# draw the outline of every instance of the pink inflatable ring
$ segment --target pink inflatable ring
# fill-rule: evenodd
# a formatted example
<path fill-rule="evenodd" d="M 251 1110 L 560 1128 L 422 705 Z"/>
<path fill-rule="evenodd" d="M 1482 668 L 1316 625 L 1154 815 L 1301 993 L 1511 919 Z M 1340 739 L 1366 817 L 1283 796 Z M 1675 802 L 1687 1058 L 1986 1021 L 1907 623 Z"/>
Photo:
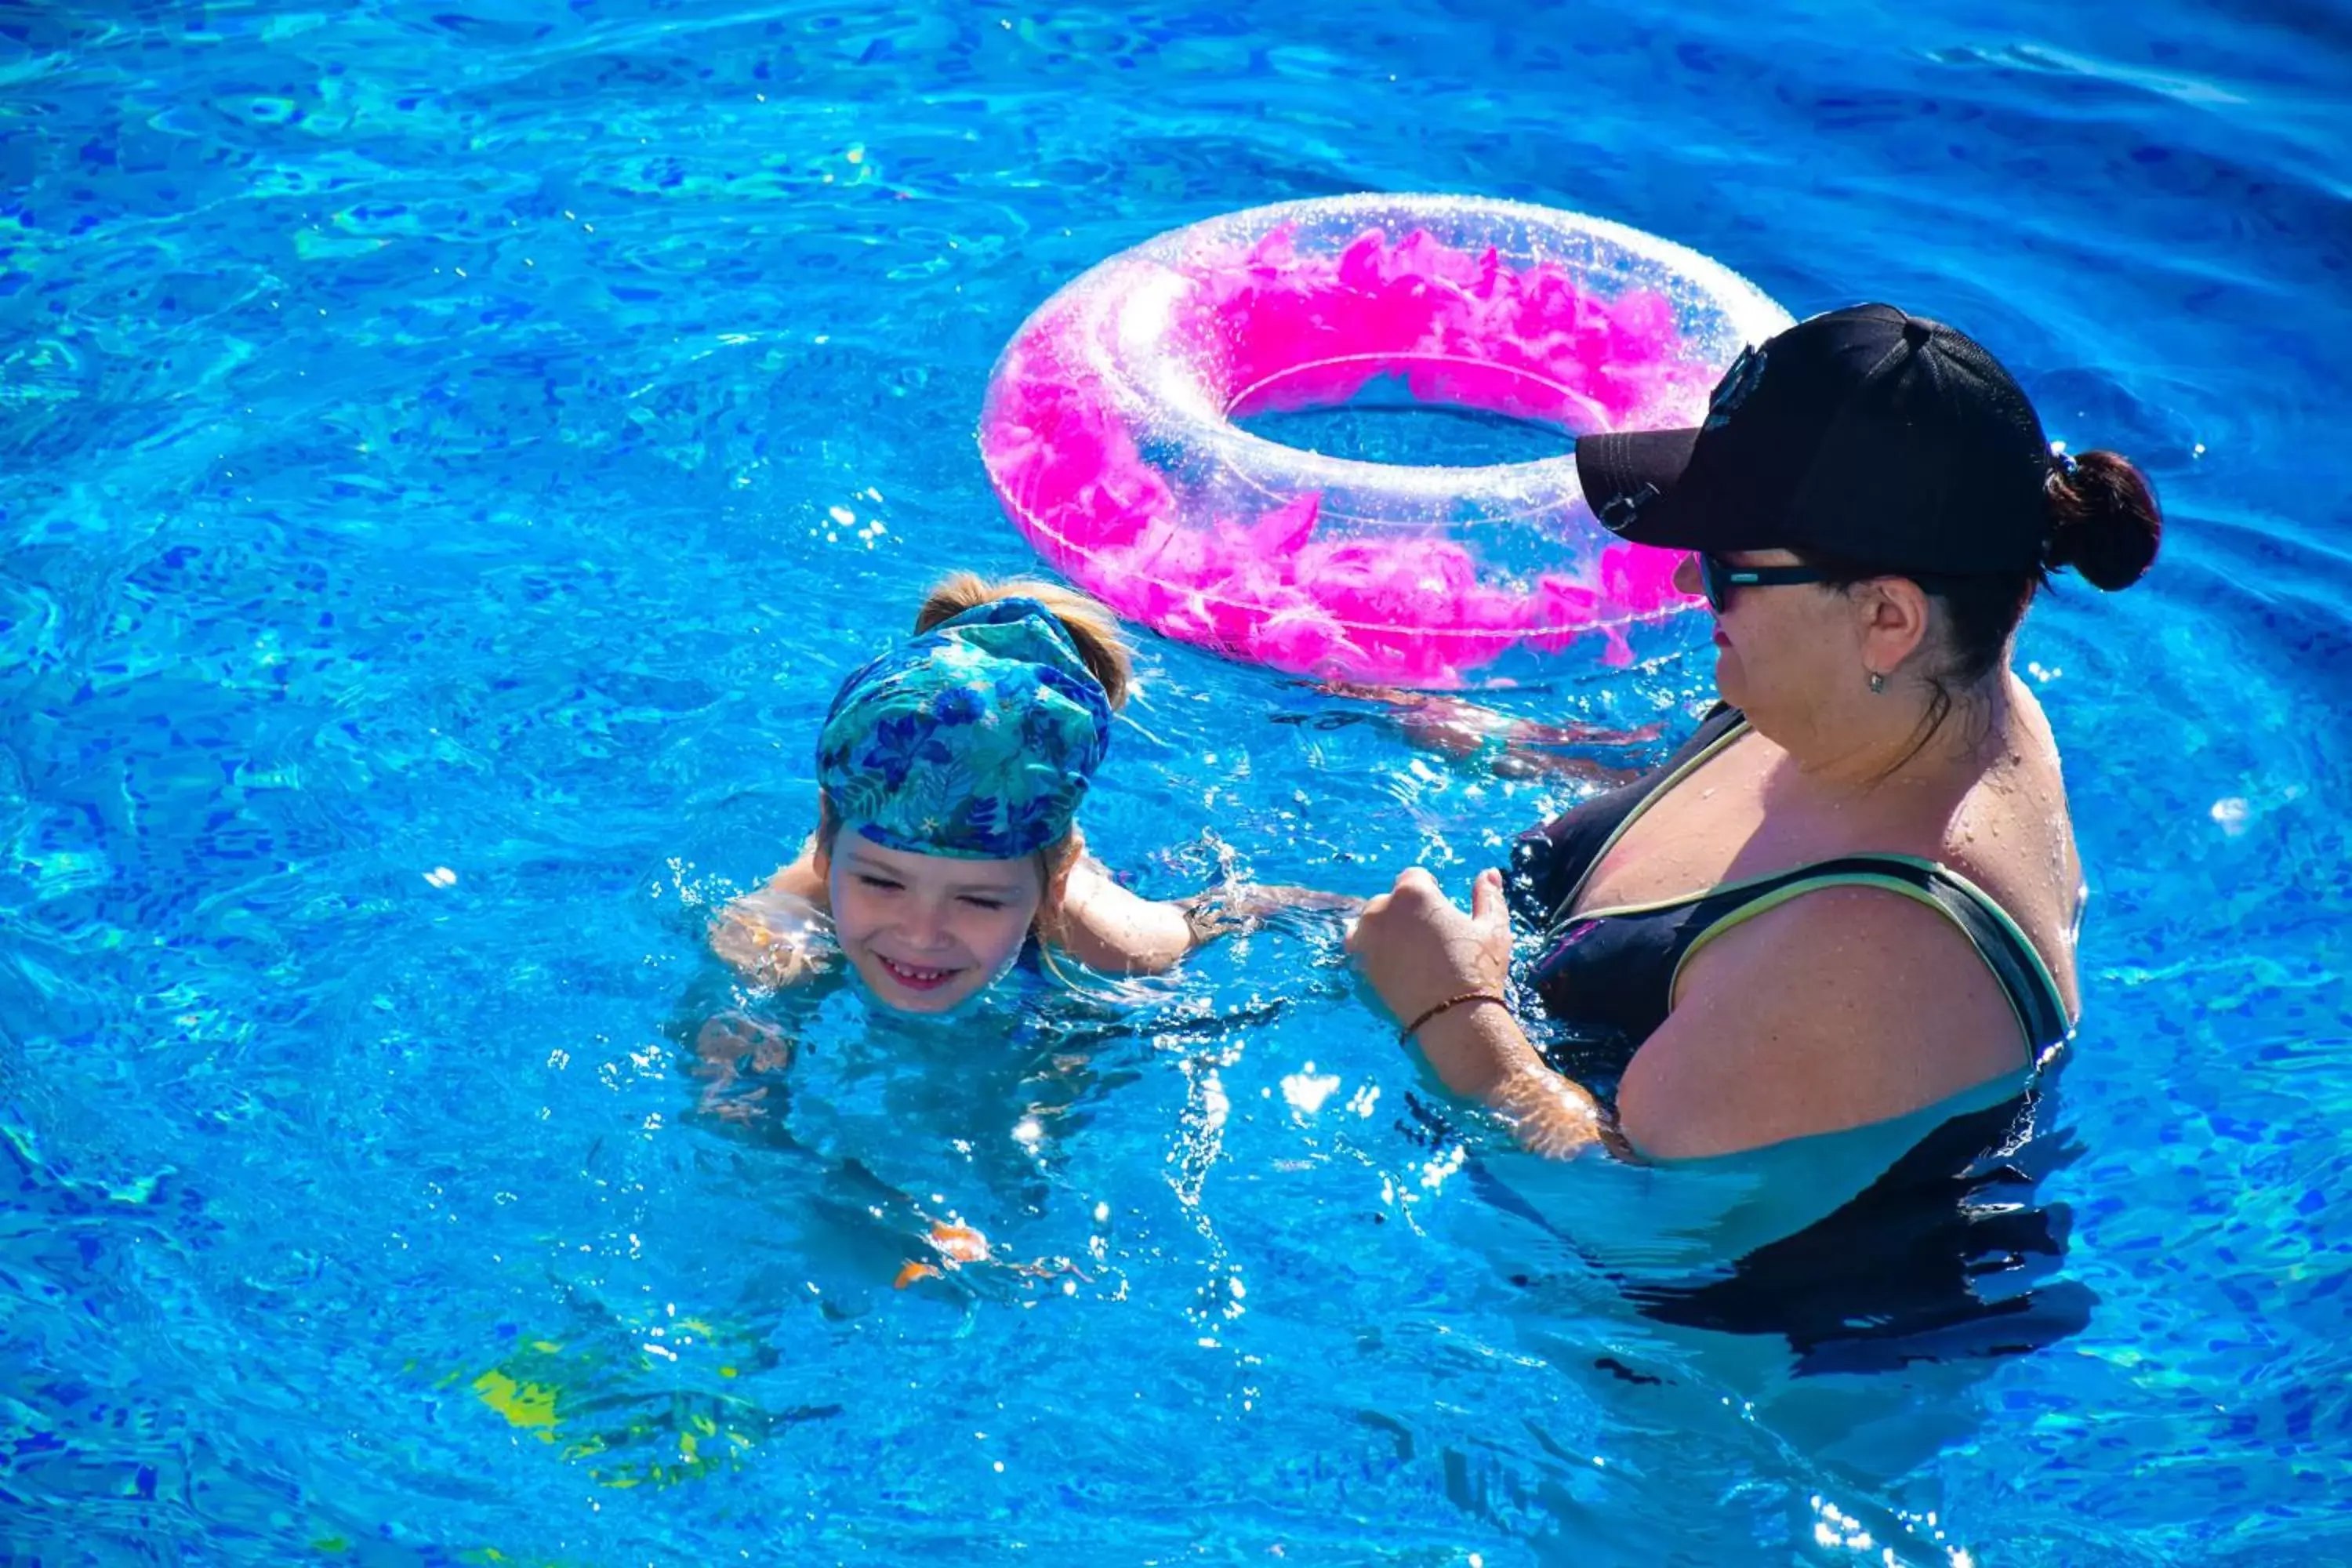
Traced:
<path fill-rule="evenodd" d="M 1009 515 L 1046 560 L 1119 611 L 1174 637 L 1287 671 L 1420 687 L 1455 686 L 1515 647 L 1549 654 L 1594 635 L 1604 658 L 1623 662 L 1626 626 L 1685 606 L 1669 582 L 1675 557 L 1615 542 L 1584 506 L 1571 456 L 1485 468 L 1409 467 L 1341 459 L 1276 444 L 1238 427 L 1236 416 L 1347 403 L 1378 377 L 1397 377 L 1412 400 L 1483 410 L 1582 431 L 1697 424 L 1713 384 L 1741 348 L 1789 326 L 1790 315 L 1737 274 L 1692 250 L 1607 221 L 1529 205 L 1453 197 L 1362 195 L 1268 205 L 1174 231 L 1099 264 L 1057 292 L 1022 326 L 994 367 L 978 435 L 992 483 Z"/>

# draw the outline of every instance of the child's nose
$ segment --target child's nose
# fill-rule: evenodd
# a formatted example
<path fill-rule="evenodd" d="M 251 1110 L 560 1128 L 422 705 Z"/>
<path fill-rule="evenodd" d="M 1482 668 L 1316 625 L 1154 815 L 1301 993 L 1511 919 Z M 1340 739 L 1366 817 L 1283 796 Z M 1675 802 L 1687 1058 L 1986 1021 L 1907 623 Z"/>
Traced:
<path fill-rule="evenodd" d="M 910 943 L 926 948 L 935 948 L 946 945 L 948 939 L 947 911 L 943 905 L 929 900 L 918 899 L 913 900 L 905 917 L 905 935 Z"/>

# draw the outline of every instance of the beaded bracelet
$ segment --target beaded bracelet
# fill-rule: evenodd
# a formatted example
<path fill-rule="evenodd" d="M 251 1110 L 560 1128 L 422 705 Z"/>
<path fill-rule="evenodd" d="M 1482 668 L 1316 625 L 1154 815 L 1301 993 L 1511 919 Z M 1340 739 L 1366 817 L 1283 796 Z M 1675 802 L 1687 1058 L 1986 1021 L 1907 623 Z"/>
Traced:
<path fill-rule="evenodd" d="M 1483 991 L 1468 991 L 1448 997 L 1428 1007 L 1400 1031 L 1401 1042 L 1411 1042 L 1418 1029 L 1436 1016 L 1454 1007 L 1478 1003 L 1489 1003 L 1505 1007 L 1507 1012 L 1511 1010 L 1507 998 L 1496 993 Z"/>

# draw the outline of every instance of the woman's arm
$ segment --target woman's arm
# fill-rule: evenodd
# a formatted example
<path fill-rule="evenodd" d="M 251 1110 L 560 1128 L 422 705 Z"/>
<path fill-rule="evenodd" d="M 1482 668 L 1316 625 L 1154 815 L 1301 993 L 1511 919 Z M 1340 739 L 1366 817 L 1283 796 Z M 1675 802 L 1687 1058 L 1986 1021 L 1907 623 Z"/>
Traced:
<path fill-rule="evenodd" d="M 1727 929 L 1689 963 L 1667 1019 L 1639 1047 L 1619 1086 L 1619 1122 L 1631 1146 L 1656 1158 L 1701 1158 L 1887 1121 L 1930 1106 L 2031 1065 L 2016 1017 L 1997 980 L 1963 933 L 1944 914 L 1907 897 L 1878 889 L 1845 887 L 1814 891 Z"/>
<path fill-rule="evenodd" d="M 1563 1158 L 1609 1136 L 1601 1109 L 1588 1092 L 1548 1067 L 1518 1025 L 1506 1003 L 1511 941 L 1501 873 L 1491 869 L 1479 875 L 1468 915 L 1446 900 L 1428 872 L 1417 867 L 1402 873 L 1392 891 L 1367 903 L 1348 944 L 1385 1005 L 1410 1028 L 1410 1035 L 1448 1091 L 1488 1105 L 1530 1152 Z"/>
<path fill-rule="evenodd" d="M 1619 1086 L 1617 1123 L 1610 1127 L 1589 1094 L 1549 1068 L 1504 1007 L 1483 1002 L 1450 1005 L 1416 1030 L 1417 1042 L 1447 1089 L 1494 1108 L 1532 1152 L 1559 1156 L 1602 1140 L 1622 1154 L 1664 1159 L 1705 1158 L 1882 1121 L 1923 1109 L 2027 1067 L 2016 1021 L 1998 981 L 1943 914 L 1904 896 L 1870 888 L 1836 888 L 1811 893 L 1730 927 L 1691 966 L 1666 1021 L 1639 1047 Z M 1510 942 L 1498 875 L 1482 875 L 1468 916 L 1446 900 L 1424 870 L 1402 874 L 1394 891 L 1369 905 L 1350 945 L 1385 1004 L 1408 1023 L 1436 1004 L 1464 994 L 1503 994 Z"/>

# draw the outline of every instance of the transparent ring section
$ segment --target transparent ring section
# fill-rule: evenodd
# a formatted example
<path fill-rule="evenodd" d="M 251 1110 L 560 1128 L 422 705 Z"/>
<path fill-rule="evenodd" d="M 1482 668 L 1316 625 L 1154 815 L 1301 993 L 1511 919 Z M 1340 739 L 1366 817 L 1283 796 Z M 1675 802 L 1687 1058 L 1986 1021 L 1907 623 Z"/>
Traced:
<path fill-rule="evenodd" d="M 978 437 L 992 487 L 1014 525 L 1055 568 L 1124 615 L 1178 639 L 1288 672 L 1430 689 L 1476 684 L 1513 650 L 1551 657 L 1582 646 L 1605 665 L 1626 661 L 1628 628 L 1688 607 L 1671 584 L 1674 556 L 1616 541 L 1585 506 L 1571 456 L 1487 466 L 1403 466 L 1327 456 L 1262 438 L 1235 423 L 1253 415 L 1341 406 L 1371 398 L 1478 411 L 1576 433 L 1698 425 L 1717 380 L 1742 349 L 1790 325 L 1789 314 L 1737 273 L 1690 249 L 1606 220 L 1530 205 L 1449 196 L 1358 195 L 1259 207 L 1171 232 L 1096 266 L 1054 295 L 1021 326 L 992 373 Z"/>

